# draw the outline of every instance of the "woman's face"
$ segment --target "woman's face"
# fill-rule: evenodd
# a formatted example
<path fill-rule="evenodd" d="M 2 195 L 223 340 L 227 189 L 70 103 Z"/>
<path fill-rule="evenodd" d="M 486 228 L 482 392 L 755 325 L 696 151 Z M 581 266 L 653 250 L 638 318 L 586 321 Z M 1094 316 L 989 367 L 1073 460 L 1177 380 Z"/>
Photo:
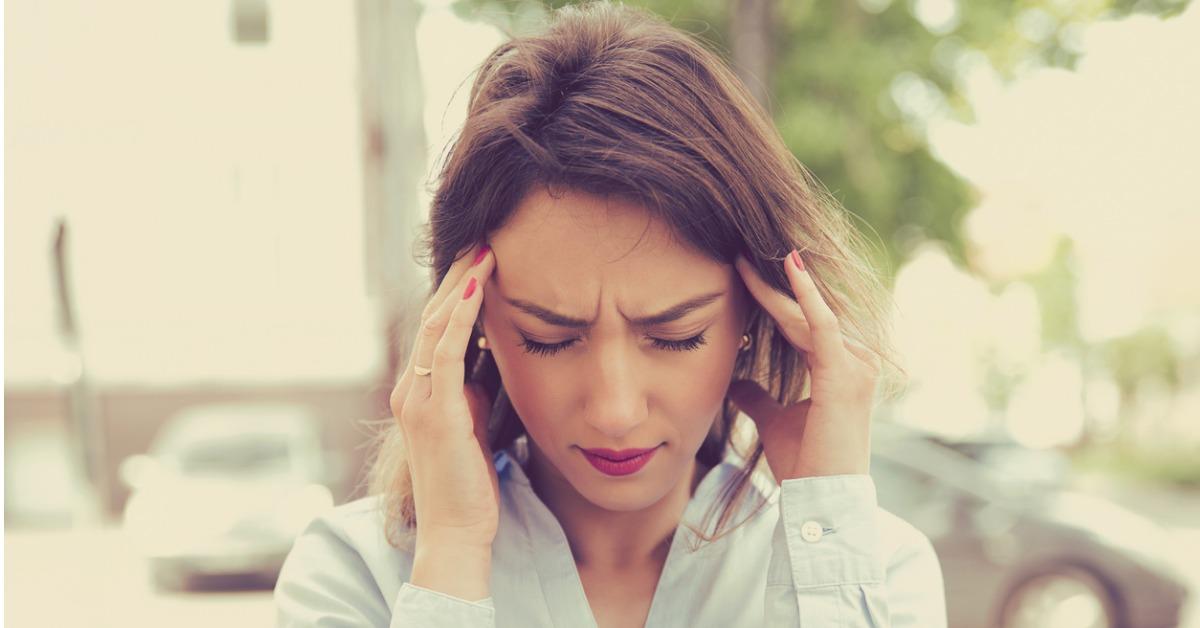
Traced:
<path fill-rule="evenodd" d="M 541 189 L 528 195 L 505 226 L 490 238 L 498 265 L 486 289 L 481 322 L 511 402 L 522 419 L 549 482 L 570 487 L 597 506 L 620 511 L 638 510 L 656 502 L 686 477 L 696 453 L 720 413 L 745 325 L 748 296 L 732 265 L 717 263 L 673 240 L 666 225 L 636 204 L 579 193 L 566 193 L 555 199 Z M 581 452 L 585 448 L 629 449 L 659 447 L 648 463 L 633 475 L 611 476 L 596 469 Z"/>

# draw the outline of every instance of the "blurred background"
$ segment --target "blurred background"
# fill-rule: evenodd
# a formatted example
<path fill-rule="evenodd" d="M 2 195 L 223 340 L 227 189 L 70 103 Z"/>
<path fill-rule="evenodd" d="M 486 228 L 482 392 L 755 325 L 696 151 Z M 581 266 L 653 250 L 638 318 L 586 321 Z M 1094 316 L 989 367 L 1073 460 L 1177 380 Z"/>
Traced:
<path fill-rule="evenodd" d="M 360 496 L 372 420 L 385 418 L 400 342 L 415 322 L 428 285 L 411 249 L 428 204 L 430 171 L 463 119 L 472 70 L 507 34 L 533 30 L 554 2 L 508 1 L 206 2 L 19 0 L 5 3 L 4 126 L 4 423 L 5 619 L 7 625 L 265 625 L 274 621 L 269 588 L 294 535 L 314 514 Z M 935 542 L 945 574 L 952 627 L 1200 627 L 1194 601 L 1200 586 L 1200 228 L 1200 122 L 1200 10 L 1184 0 L 804 0 L 636 1 L 720 49 L 770 111 L 791 149 L 838 197 L 873 241 L 896 302 L 896 329 L 912 380 L 904 396 L 878 411 L 872 468 L 882 504 L 917 525 Z"/>

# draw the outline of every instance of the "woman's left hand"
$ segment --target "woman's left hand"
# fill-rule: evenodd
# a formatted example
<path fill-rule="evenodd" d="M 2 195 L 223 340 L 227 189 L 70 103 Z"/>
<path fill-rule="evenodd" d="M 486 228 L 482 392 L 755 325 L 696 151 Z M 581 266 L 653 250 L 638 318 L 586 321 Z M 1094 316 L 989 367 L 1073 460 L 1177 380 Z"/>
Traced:
<path fill-rule="evenodd" d="M 867 349 L 843 335 L 837 317 L 827 304 L 794 250 L 783 263 L 795 299 L 779 292 L 763 280 L 754 267 L 739 255 L 734 263 L 750 292 L 775 321 L 780 331 L 797 350 L 806 352 L 811 384 L 809 397 L 790 406 L 782 406 L 755 381 L 738 379 L 730 384 L 729 397 L 755 422 L 768 464 L 777 481 L 803 477 L 868 473 L 870 456 L 870 419 L 881 361 Z"/>

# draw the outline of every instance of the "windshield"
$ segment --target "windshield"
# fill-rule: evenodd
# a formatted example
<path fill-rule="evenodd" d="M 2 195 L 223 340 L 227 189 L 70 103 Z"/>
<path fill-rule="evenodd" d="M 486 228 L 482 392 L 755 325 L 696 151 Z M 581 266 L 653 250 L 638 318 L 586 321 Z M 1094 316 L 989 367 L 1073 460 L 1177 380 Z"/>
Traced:
<path fill-rule="evenodd" d="M 222 440 L 192 444 L 178 454 L 180 470 L 186 474 L 260 475 L 284 473 L 290 470 L 290 451 L 286 440 L 275 438 L 259 438 L 252 439 Z"/>

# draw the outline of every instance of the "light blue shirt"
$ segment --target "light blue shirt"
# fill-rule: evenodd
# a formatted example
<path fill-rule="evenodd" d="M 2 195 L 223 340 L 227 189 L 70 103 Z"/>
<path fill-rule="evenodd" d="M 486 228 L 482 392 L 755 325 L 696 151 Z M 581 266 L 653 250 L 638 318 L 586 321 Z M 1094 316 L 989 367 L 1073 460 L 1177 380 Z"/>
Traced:
<path fill-rule="evenodd" d="M 787 479 L 779 486 L 761 474 L 753 475 L 752 487 L 730 523 L 741 522 L 765 496 L 769 503 L 731 533 L 691 553 L 691 532 L 681 524 L 674 535 L 645 623 L 646 628 L 689 627 L 944 628 L 947 621 L 941 568 L 928 538 L 910 524 L 878 506 L 872 478 L 864 474 Z M 350 502 L 313 521 L 298 538 L 283 567 L 274 592 L 279 626 L 431 628 L 489 628 L 596 627 L 564 529 L 532 489 L 515 450 L 497 451 L 494 460 L 500 481 L 501 518 L 493 550 L 490 598 L 473 602 L 410 584 L 413 551 L 390 546 L 384 536 L 384 520 L 378 496 Z M 722 485 L 741 467 L 742 459 L 733 453 L 703 477 L 682 517 L 699 529 L 710 504 L 719 499 Z"/>

